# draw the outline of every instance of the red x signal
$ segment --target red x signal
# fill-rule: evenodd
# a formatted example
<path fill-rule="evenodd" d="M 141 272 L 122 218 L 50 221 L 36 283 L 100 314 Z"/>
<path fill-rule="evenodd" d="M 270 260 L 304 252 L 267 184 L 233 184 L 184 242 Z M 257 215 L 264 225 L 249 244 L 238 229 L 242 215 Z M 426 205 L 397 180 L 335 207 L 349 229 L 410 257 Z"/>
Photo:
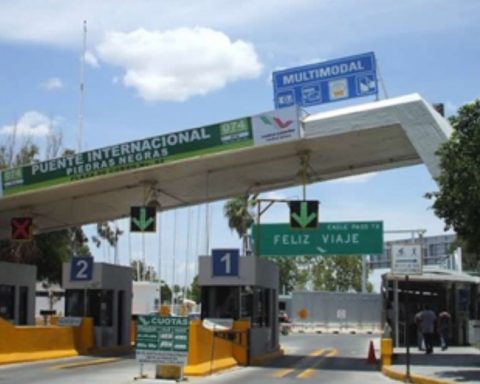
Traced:
<path fill-rule="evenodd" d="M 11 240 L 16 240 L 27 241 L 32 240 L 32 217 L 22 217 L 20 218 L 11 218 Z"/>

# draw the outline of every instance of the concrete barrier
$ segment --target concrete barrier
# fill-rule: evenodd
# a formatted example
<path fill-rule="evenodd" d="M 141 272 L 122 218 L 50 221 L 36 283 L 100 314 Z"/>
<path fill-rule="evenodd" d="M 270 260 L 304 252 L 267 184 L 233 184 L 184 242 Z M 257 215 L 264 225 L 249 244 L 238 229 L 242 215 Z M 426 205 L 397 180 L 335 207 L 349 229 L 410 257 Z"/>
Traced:
<path fill-rule="evenodd" d="M 16 363 L 21 362 L 73 356 L 86 352 L 94 347 L 93 319 L 89 318 L 83 318 L 79 327 L 39 326 L 15 326 L 0 318 L 0 364 Z"/>
<path fill-rule="evenodd" d="M 185 376 L 202 376 L 239 365 L 248 365 L 248 341 L 247 337 L 250 326 L 249 321 L 235 321 L 231 332 L 214 332 L 203 327 L 200 320 L 196 320 L 190 322 L 189 344 L 188 363 L 184 370 Z"/>

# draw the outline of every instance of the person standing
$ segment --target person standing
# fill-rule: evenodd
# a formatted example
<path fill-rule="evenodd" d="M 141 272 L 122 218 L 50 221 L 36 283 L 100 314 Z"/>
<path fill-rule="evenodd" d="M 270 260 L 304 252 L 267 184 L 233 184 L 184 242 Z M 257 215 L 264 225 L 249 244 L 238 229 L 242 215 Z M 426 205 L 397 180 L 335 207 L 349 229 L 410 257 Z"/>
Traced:
<path fill-rule="evenodd" d="M 441 347 L 442 350 L 446 350 L 448 347 L 448 343 L 450 328 L 451 319 L 451 315 L 445 310 L 439 314 L 438 319 L 438 329 L 440 337 Z"/>
<path fill-rule="evenodd" d="M 437 318 L 434 312 L 426 304 L 420 314 L 420 323 L 422 331 L 425 344 L 426 354 L 430 354 L 433 353 L 433 340 L 435 324 Z"/>

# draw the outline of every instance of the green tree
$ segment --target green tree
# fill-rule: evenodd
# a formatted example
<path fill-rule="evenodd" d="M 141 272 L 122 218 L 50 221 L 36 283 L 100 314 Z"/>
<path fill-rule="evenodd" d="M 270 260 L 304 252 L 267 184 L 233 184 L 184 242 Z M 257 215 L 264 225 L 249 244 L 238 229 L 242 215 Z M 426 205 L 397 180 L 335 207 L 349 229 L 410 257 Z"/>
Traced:
<path fill-rule="evenodd" d="M 248 230 L 254 222 L 254 218 L 250 210 L 256 205 L 256 199 L 257 195 L 251 196 L 247 194 L 245 195 L 238 196 L 227 201 L 224 206 L 224 215 L 228 220 L 228 224 L 229 228 L 236 231 L 238 235 L 242 240 L 242 243 L 244 254 L 248 248 L 248 240 L 247 236 Z"/>
<path fill-rule="evenodd" d="M 357 292 L 361 292 L 362 261 L 360 256 L 354 255 L 341 255 L 337 256 L 317 256 L 312 269 L 312 281 L 314 290 L 330 291 L 349 292 L 353 291 Z M 373 288 L 370 282 L 367 285 L 367 291 L 372 292 Z"/>
<path fill-rule="evenodd" d="M 279 268 L 279 286 L 278 291 L 282 294 L 289 294 L 295 290 L 301 290 L 305 289 L 309 278 L 308 268 L 309 258 L 298 256 L 300 257 L 265 257 L 269 260 L 275 263 Z"/>
<path fill-rule="evenodd" d="M 436 178 L 439 190 L 435 192 L 427 193 L 425 197 L 434 199 L 433 208 L 436 215 L 445 220 L 445 229 L 453 228 L 457 233 L 465 251 L 470 255 L 470 259 L 464 259 L 470 264 L 466 267 L 480 268 L 480 98 L 475 101 L 460 108 L 455 116 L 449 119 L 454 130 L 450 140 L 443 144 L 437 152 L 440 160 L 441 174 Z"/>
<path fill-rule="evenodd" d="M 159 281 L 158 276 L 153 266 L 147 265 L 141 260 L 133 260 L 130 265 L 132 269 L 132 279 L 135 281 L 148 281 L 157 282 Z"/>
<path fill-rule="evenodd" d="M 57 283 L 61 281 L 62 267 L 62 263 L 69 260 L 72 254 L 82 255 L 86 255 L 90 254 L 87 244 L 87 239 L 80 227 L 74 227 L 56 231 L 34 235 L 33 241 L 20 243 L 8 240 L 0 240 L 0 260 L 17 263 L 32 264 L 37 266 L 37 280 L 44 280 L 48 283 Z M 8 145 L 0 146 L 0 169 L 16 166 L 20 166 L 38 161 L 39 151 L 39 147 L 28 140 L 18 151 L 15 151 L 15 136 L 11 136 Z M 53 151 L 52 146 L 49 151 Z"/>
<path fill-rule="evenodd" d="M 189 290 L 189 298 L 196 302 L 197 303 L 199 303 L 201 299 L 201 293 L 200 288 L 198 284 L 198 275 L 197 275 L 194 277 Z"/>

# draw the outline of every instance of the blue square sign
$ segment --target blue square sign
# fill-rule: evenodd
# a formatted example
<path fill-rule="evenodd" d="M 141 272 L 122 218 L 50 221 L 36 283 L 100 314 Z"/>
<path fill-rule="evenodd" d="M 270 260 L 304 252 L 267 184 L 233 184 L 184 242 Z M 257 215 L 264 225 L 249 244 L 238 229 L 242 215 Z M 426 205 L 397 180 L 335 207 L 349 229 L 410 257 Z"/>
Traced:
<path fill-rule="evenodd" d="M 92 280 L 93 272 L 94 261 L 93 257 L 73 257 L 71 261 L 70 278 L 71 281 L 88 281 Z"/>
<path fill-rule="evenodd" d="M 228 276 L 238 276 L 239 272 L 239 249 L 213 249 L 212 252 L 213 277 Z"/>

